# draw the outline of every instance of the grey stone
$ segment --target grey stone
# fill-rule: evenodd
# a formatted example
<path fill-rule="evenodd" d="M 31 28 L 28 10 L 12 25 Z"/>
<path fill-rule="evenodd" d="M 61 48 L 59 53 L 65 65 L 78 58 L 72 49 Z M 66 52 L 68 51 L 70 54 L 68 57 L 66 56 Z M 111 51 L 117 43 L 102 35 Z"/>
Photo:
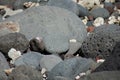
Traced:
<path fill-rule="evenodd" d="M 45 45 L 45 50 L 49 52 L 50 53 L 54 53 L 55 54 L 59 53 L 63 53 L 67 51 L 68 51 L 69 46 L 69 42 L 68 37 L 63 35 L 63 33 L 61 36 L 61 32 L 60 34 L 53 34 L 45 37 L 43 41 L 44 42 L 46 46 Z M 55 43 L 55 45 L 52 44 Z"/>
<path fill-rule="evenodd" d="M 99 17 L 108 18 L 110 15 L 108 11 L 104 8 L 96 8 L 90 11 L 90 15 L 91 15 L 95 18 Z"/>
<path fill-rule="evenodd" d="M 40 65 L 42 68 L 46 68 L 48 70 L 46 71 L 51 71 L 52 68 L 62 61 L 63 60 L 59 57 L 55 55 L 45 55 L 40 61 Z"/>
<path fill-rule="evenodd" d="M 56 65 L 51 71 L 48 75 L 48 80 L 53 80 L 53 77 L 56 76 L 68 77 L 72 79 L 74 79 L 79 73 L 84 72 L 85 72 L 91 68 L 91 67 L 94 63 L 94 61 L 90 59 L 87 59 L 79 57 L 74 57 L 76 58 L 70 58 L 72 59 L 65 60 Z"/>
<path fill-rule="evenodd" d="M 8 79 L 11 80 L 43 80 L 42 74 L 38 71 L 29 66 L 25 65 L 21 65 L 21 66 L 16 67 L 9 76 Z"/>
<path fill-rule="evenodd" d="M 29 42 L 23 34 L 19 33 L 9 33 L 11 34 L 7 34 L 5 35 L 0 37 L 0 51 L 6 56 L 8 56 L 8 52 L 11 48 L 15 48 L 15 49 L 20 51 L 23 52 L 27 50 L 29 46 Z"/>
<path fill-rule="evenodd" d="M 74 1 L 70 0 L 49 0 L 47 4 L 49 6 L 54 6 L 67 9 L 68 10 L 78 15 L 79 14 L 79 10 L 77 5 Z"/>
<path fill-rule="evenodd" d="M 63 53 L 67 50 L 69 49 L 68 42 L 71 39 L 75 39 L 82 44 L 82 43 L 86 37 L 87 36 L 87 32 L 85 26 L 80 19 L 76 15 L 69 11 L 61 8 L 49 6 L 40 6 L 38 7 L 33 7 L 24 11 L 23 12 L 8 18 L 7 17 L 7 21 L 12 20 L 10 21 L 17 22 L 18 22 L 21 27 L 20 28 L 20 32 L 24 34 L 28 38 L 26 39 L 31 39 L 35 37 L 39 37 L 39 36 L 43 37 L 44 41 L 46 45 L 45 44 L 45 49 L 50 50 L 52 51 L 47 51 L 51 53 L 56 53 L 56 50 L 58 50 L 58 46 L 59 48 L 59 52 L 57 51 L 57 54 Z M 50 41 L 51 42 L 47 41 L 46 39 L 49 39 Z M 64 47 L 64 48 L 61 47 L 65 46 Z M 47 43 L 49 42 L 49 44 Z"/>
<path fill-rule="evenodd" d="M 26 65 L 30 66 L 34 68 L 41 68 L 40 63 L 40 61 L 43 56 L 43 55 L 37 52 L 29 52 L 25 54 L 24 54 L 19 58 L 15 61 L 15 66 Z"/>
<path fill-rule="evenodd" d="M 88 16 L 89 14 L 89 13 L 88 9 L 84 7 L 79 4 L 78 3 L 79 15 L 81 17 Z"/>
<path fill-rule="evenodd" d="M 93 33 L 89 35 L 83 43 L 81 47 L 83 53 L 85 57 L 89 57 L 94 58 L 99 57 L 103 58 L 107 59 L 105 58 L 109 57 L 110 53 L 112 52 L 113 48 L 114 47 L 116 42 L 120 41 L 120 34 L 119 36 L 120 32 L 120 26 L 114 25 L 104 25 L 100 26 L 96 28 L 95 29 Z"/>
<path fill-rule="evenodd" d="M 102 72 L 98 72 L 91 74 L 86 77 L 80 78 L 80 80 L 119 80 L 120 78 L 119 73 L 120 75 L 120 71 L 104 71 Z"/>
<path fill-rule="evenodd" d="M 8 63 L 6 59 L 2 53 L 0 51 L 0 68 L 1 70 L 8 69 L 10 68 Z"/>

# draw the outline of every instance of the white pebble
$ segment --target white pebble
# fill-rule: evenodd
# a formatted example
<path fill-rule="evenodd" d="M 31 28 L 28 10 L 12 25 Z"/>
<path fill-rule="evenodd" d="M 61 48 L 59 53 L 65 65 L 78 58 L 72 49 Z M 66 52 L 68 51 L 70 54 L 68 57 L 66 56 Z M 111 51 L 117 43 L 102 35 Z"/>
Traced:
<path fill-rule="evenodd" d="M 16 51 L 16 49 L 12 48 L 11 48 L 8 53 L 8 56 L 12 59 L 11 62 L 13 65 L 14 63 L 14 61 L 21 56 L 21 52 L 20 51 Z"/>
<path fill-rule="evenodd" d="M 108 23 L 111 24 L 113 24 L 118 21 L 117 20 L 115 17 L 116 16 L 110 16 L 109 19 Z"/>
<path fill-rule="evenodd" d="M 70 42 L 76 43 L 78 41 L 75 39 L 70 39 Z"/>
<path fill-rule="evenodd" d="M 42 68 L 41 73 L 42 74 L 44 74 L 47 70 L 44 68 Z"/>
<path fill-rule="evenodd" d="M 96 63 L 102 63 L 106 60 L 102 59 L 100 59 L 96 61 L 98 62 Z"/>
<path fill-rule="evenodd" d="M 98 17 L 98 19 L 97 17 L 93 23 L 94 26 L 96 27 L 100 26 L 104 24 L 104 19 L 102 17 Z"/>

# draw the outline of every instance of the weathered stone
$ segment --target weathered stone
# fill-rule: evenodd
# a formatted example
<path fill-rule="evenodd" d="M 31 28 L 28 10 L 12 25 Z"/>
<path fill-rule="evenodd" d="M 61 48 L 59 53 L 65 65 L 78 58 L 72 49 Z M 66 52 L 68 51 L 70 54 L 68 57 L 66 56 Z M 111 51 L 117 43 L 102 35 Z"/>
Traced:
<path fill-rule="evenodd" d="M 85 57 L 90 57 L 95 59 L 96 57 L 107 58 L 110 54 L 112 51 L 115 44 L 115 42 L 116 42 L 120 41 L 120 34 L 119 36 L 120 32 L 120 26 L 114 25 L 104 25 L 100 26 L 94 29 L 94 30 L 86 39 L 83 44 L 81 48 L 83 53 Z"/>
<path fill-rule="evenodd" d="M 97 68 L 96 68 L 94 72 L 108 71 L 120 71 L 120 61 L 119 63 L 120 59 L 120 42 L 119 42 L 117 43 L 116 44 L 116 45 L 113 50 L 110 56 L 106 59 L 104 63 L 103 63 Z"/>
<path fill-rule="evenodd" d="M 114 41 L 112 38 L 101 34 L 91 34 L 90 36 L 86 38 L 85 42 L 83 42 L 83 44 L 81 48 L 84 55 L 84 56 L 88 58 L 89 57 L 90 59 L 90 57 L 94 59 L 96 59 L 96 57 L 105 58 L 107 58 L 110 54 L 111 53 L 115 42 Z"/>
<path fill-rule="evenodd" d="M 75 39 L 82 44 L 82 43 L 87 35 L 87 32 L 85 26 L 80 19 L 76 15 L 69 11 L 61 8 L 49 6 L 40 6 L 38 7 L 33 7 L 28 9 L 24 11 L 23 12 L 11 17 L 7 18 L 7 21 L 9 21 L 9 20 L 14 22 L 18 22 L 20 25 L 20 32 L 24 34 L 29 39 L 33 39 L 31 38 L 42 36 L 44 40 L 42 41 L 45 42 L 45 49 L 50 53 L 56 53 L 58 54 L 66 52 L 69 48 L 69 40 L 71 39 Z"/>

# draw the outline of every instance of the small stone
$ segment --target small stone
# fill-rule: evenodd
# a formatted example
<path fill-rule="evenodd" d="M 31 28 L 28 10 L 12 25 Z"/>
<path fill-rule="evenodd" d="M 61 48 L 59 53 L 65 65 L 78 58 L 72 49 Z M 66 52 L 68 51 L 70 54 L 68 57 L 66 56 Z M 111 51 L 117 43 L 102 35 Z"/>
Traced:
<path fill-rule="evenodd" d="M 24 54 L 19 58 L 15 61 L 15 66 L 26 65 L 30 66 L 39 70 L 41 70 L 41 67 L 40 62 L 43 57 L 44 56 L 40 53 L 36 52 L 29 52 L 25 54 Z"/>
<path fill-rule="evenodd" d="M 23 34 L 19 33 L 11 33 L 7 34 L 3 36 L 0 37 L 0 51 L 4 53 L 3 54 L 7 57 L 8 57 L 8 53 L 11 48 L 13 48 L 22 52 L 22 53 L 26 51 L 27 50 L 29 46 L 29 42 Z"/>
<path fill-rule="evenodd" d="M 99 17 L 95 19 L 93 23 L 94 26 L 96 27 L 100 26 L 104 24 L 104 18 L 100 17 Z"/>
<path fill-rule="evenodd" d="M 87 32 L 93 32 L 95 27 L 91 26 L 90 26 L 87 28 Z"/>
<path fill-rule="evenodd" d="M 90 16 L 91 15 L 95 18 L 100 17 L 104 18 L 108 18 L 110 15 L 108 11 L 104 8 L 94 8 L 96 9 L 92 9 L 90 12 Z"/>
<path fill-rule="evenodd" d="M 37 37 L 32 39 L 31 39 L 29 43 L 30 45 L 30 49 L 33 51 L 39 52 L 43 52 L 45 48 L 45 43 L 44 45 L 43 38 L 41 37 Z"/>
<path fill-rule="evenodd" d="M 21 52 L 20 51 L 16 51 L 16 49 L 12 48 L 11 48 L 8 53 L 8 56 L 12 59 L 11 62 L 13 65 L 15 61 L 15 60 L 21 56 Z"/>

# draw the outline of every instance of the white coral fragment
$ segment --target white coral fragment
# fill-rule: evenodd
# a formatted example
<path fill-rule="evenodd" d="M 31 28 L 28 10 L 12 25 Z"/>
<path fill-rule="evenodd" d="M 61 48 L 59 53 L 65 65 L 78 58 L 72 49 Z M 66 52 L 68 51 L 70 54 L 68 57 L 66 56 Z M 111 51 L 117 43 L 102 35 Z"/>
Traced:
<path fill-rule="evenodd" d="M 100 26 L 104 24 L 104 19 L 101 17 L 97 17 L 99 18 L 96 18 L 93 24 L 96 28 L 97 27 Z"/>
<path fill-rule="evenodd" d="M 102 63 L 106 60 L 104 59 L 100 59 L 96 61 L 98 62 L 96 63 Z"/>
<path fill-rule="evenodd" d="M 109 19 L 108 23 L 110 24 L 114 24 L 116 22 L 117 24 L 117 20 L 115 16 L 110 16 Z"/>
<path fill-rule="evenodd" d="M 31 2 L 26 2 L 22 5 L 25 6 L 27 8 L 36 7 L 40 5 L 39 3 L 35 3 L 30 1 Z"/>
<path fill-rule="evenodd" d="M 8 53 L 8 56 L 12 59 L 10 63 L 13 64 L 14 64 L 15 60 L 21 56 L 21 52 L 20 51 L 16 51 L 16 49 L 12 48 L 11 48 Z"/>
<path fill-rule="evenodd" d="M 70 39 L 69 42 L 77 43 L 76 42 L 78 41 L 75 39 Z"/>

